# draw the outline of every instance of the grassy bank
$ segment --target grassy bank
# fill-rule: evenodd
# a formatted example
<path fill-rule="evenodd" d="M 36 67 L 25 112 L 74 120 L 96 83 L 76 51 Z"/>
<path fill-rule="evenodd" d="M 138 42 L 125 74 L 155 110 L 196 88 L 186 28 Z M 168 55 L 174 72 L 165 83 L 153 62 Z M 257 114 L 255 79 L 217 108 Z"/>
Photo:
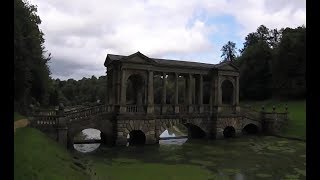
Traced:
<path fill-rule="evenodd" d="M 25 119 L 26 117 L 17 112 L 14 112 L 14 121 L 20 120 L 21 119 Z"/>
<path fill-rule="evenodd" d="M 274 104 L 277 112 L 284 112 L 285 110 L 285 106 L 287 103 L 289 114 L 289 120 L 288 127 L 284 128 L 282 133 L 280 135 L 305 139 L 306 137 L 306 102 L 305 100 L 295 101 L 286 101 L 273 100 L 269 100 L 265 101 L 249 101 L 241 102 L 241 105 L 251 105 L 254 109 L 259 110 L 261 110 L 262 105 L 264 105 L 266 111 L 272 111 L 272 108 Z"/>
<path fill-rule="evenodd" d="M 82 169 L 74 164 L 73 159 L 66 149 L 61 146 L 51 139 L 36 129 L 30 128 L 24 127 L 26 128 L 19 128 L 16 133 L 14 137 L 14 180 L 24 180 L 28 179 L 39 180 L 62 180 L 66 179 L 70 180 L 75 179 L 75 180 L 90 179 L 82 170 Z"/>

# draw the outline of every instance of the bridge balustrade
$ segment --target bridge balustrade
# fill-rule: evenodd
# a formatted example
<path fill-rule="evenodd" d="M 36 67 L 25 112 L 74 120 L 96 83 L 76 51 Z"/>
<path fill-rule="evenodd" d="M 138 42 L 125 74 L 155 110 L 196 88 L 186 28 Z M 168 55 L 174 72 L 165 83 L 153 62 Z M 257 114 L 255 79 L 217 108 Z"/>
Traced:
<path fill-rule="evenodd" d="M 154 113 L 158 115 L 161 114 L 162 105 L 160 104 L 155 104 L 154 107 Z"/>
<path fill-rule="evenodd" d="M 210 104 L 204 104 L 202 105 L 203 107 L 203 113 L 210 113 Z"/>
<path fill-rule="evenodd" d="M 127 105 L 126 108 L 126 112 L 131 113 L 144 113 L 146 112 L 145 108 L 146 110 L 146 106 L 131 105 Z"/>
<path fill-rule="evenodd" d="M 188 109 L 187 105 L 179 105 L 179 113 L 182 114 L 184 113 L 188 113 Z"/>
<path fill-rule="evenodd" d="M 32 118 L 34 118 L 33 125 L 38 126 L 53 126 L 58 125 L 58 121 L 60 116 L 53 115 L 47 116 L 49 115 L 36 115 Z"/>
<path fill-rule="evenodd" d="M 166 107 L 166 113 L 164 114 L 171 114 L 169 115 L 175 114 L 175 105 L 167 104 L 169 105 L 165 105 Z"/>

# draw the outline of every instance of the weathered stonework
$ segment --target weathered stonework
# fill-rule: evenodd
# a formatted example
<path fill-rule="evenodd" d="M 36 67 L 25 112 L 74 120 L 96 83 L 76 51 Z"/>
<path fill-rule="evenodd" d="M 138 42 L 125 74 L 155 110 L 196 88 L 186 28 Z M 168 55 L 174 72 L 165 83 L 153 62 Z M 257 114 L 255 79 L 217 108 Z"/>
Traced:
<path fill-rule="evenodd" d="M 278 132 L 284 123 L 275 119 L 284 119 L 274 113 L 270 115 L 265 113 L 257 116 L 253 116 L 249 113 L 242 113 L 239 105 L 239 69 L 231 63 L 227 62 L 216 64 L 208 64 L 192 62 L 187 62 L 150 58 L 138 52 L 128 56 L 113 55 L 108 54 L 104 64 L 107 69 L 107 103 L 103 105 L 84 109 L 80 109 L 74 112 L 64 112 L 62 105 L 58 112 L 50 112 L 49 115 L 43 115 L 35 114 L 32 121 L 32 126 L 37 128 L 46 133 L 54 139 L 67 146 L 72 148 L 74 135 L 85 129 L 92 128 L 100 130 L 102 143 L 110 145 L 127 145 L 127 136 L 133 131 L 141 131 L 145 136 L 145 144 L 152 144 L 158 143 L 160 134 L 167 129 L 178 124 L 184 124 L 188 129 L 188 134 L 192 134 L 193 128 L 197 127 L 204 132 L 206 138 L 220 138 L 225 137 L 223 133 L 228 126 L 234 128 L 236 136 L 241 135 L 241 130 L 249 124 L 253 124 L 261 130 L 272 133 Z M 168 104 L 166 98 L 166 88 L 161 89 L 161 104 L 154 104 L 154 97 L 153 80 L 155 75 L 160 75 L 162 78 L 162 84 L 166 87 L 167 81 L 166 75 L 173 75 L 174 79 L 174 95 L 173 102 Z M 179 100 L 178 77 L 182 77 L 186 79 L 185 100 L 184 104 L 179 104 Z M 130 81 L 135 98 L 127 97 L 127 91 Z M 204 86 L 208 86 L 209 92 L 204 99 Z M 197 99 L 192 100 L 192 95 L 197 94 Z M 196 87 L 192 88 L 191 81 L 194 81 Z"/>

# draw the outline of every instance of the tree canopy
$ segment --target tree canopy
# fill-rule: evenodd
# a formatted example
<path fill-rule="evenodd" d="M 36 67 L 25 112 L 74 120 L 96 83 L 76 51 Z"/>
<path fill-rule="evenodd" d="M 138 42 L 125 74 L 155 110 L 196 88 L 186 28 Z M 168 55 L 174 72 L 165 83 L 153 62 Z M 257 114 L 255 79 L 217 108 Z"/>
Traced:
<path fill-rule="evenodd" d="M 21 111 L 25 111 L 25 109 L 29 104 L 38 102 L 39 104 L 48 105 L 50 84 L 50 71 L 48 65 L 51 56 L 45 56 L 44 35 L 41 31 L 38 26 L 41 22 L 40 18 L 37 14 L 37 8 L 26 1 L 18 0 L 14 0 L 14 101 L 15 109 Z"/>
<path fill-rule="evenodd" d="M 240 94 L 242 99 L 267 99 L 272 97 L 291 98 L 301 98 L 305 97 L 306 88 L 305 83 L 306 44 L 305 37 L 306 28 L 303 25 L 294 29 L 290 28 L 283 28 L 279 30 L 275 29 L 269 29 L 263 25 L 260 25 L 255 32 L 250 33 L 246 36 L 243 49 L 240 50 L 240 55 L 236 61 L 240 68 Z"/>
<path fill-rule="evenodd" d="M 236 44 L 234 42 L 228 41 L 227 44 L 224 45 L 221 50 L 222 52 L 221 58 L 222 56 L 224 59 L 224 61 L 234 61 L 236 57 Z"/>

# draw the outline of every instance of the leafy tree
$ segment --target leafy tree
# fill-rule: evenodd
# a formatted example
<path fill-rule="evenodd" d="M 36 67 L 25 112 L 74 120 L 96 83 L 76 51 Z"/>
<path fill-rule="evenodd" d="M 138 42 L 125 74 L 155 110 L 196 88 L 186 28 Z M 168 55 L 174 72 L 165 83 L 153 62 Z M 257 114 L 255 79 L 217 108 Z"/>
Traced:
<path fill-rule="evenodd" d="M 305 64 L 306 60 L 305 55 L 305 27 L 303 26 L 294 29 L 288 28 L 283 28 L 279 30 L 275 29 L 270 30 L 262 25 L 257 28 L 256 32 L 249 33 L 245 39 L 244 48 L 240 50 L 241 53 L 235 62 L 240 68 L 240 92 L 241 98 L 252 99 L 266 99 L 271 97 L 272 94 L 275 97 L 300 98 L 305 97 Z"/>
<path fill-rule="evenodd" d="M 224 45 L 221 50 L 222 52 L 221 58 L 222 56 L 224 59 L 224 61 L 233 61 L 235 59 L 236 55 L 236 46 L 235 48 L 236 44 L 234 42 L 228 41 L 227 44 Z"/>
<path fill-rule="evenodd" d="M 48 57 L 44 57 L 45 51 L 43 34 L 38 26 L 41 22 L 40 18 L 37 14 L 37 8 L 26 1 L 18 0 L 14 0 L 14 87 L 14 93 L 15 109 L 23 113 L 26 113 L 26 109 L 30 103 L 36 103 L 34 101 L 40 102 L 43 105 L 49 105 L 50 70 L 47 64 L 51 58 L 49 53 Z"/>
<path fill-rule="evenodd" d="M 306 87 L 305 79 L 306 59 L 306 27 L 302 26 L 295 29 L 288 28 L 284 29 L 282 33 L 282 37 L 278 47 L 275 53 L 275 59 L 273 63 L 273 74 L 274 93 L 276 96 L 292 98 L 298 98 L 305 97 Z"/>

